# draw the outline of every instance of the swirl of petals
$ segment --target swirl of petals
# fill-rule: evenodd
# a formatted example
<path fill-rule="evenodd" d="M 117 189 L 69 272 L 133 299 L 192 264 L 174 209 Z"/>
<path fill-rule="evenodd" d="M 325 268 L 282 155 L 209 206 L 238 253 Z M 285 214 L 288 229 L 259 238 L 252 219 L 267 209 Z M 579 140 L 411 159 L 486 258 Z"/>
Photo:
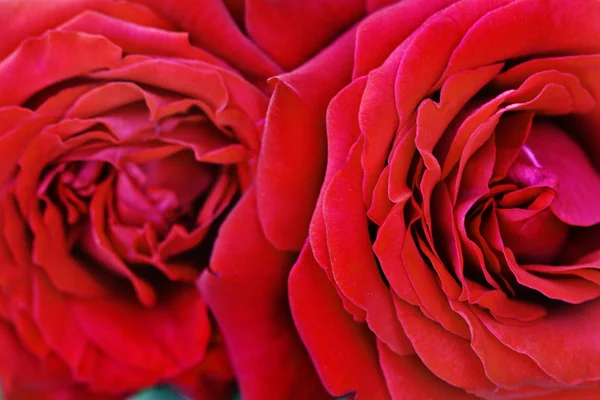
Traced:
<path fill-rule="evenodd" d="M 0 5 L 0 15 L 14 16 L 1 30 L 7 38 L 0 47 L 0 314 L 0 382 L 8 399 L 38 398 L 43 395 L 73 398 L 117 398 L 157 384 L 171 384 L 194 398 L 226 398 L 230 393 L 233 373 L 222 337 L 195 283 L 201 272 L 207 268 L 219 226 L 243 193 L 251 186 L 269 96 L 250 81 L 279 72 L 280 68 L 247 42 L 239 41 L 246 52 L 237 59 L 241 74 L 222 59 L 190 43 L 190 36 L 153 8 L 133 2 L 84 1 L 66 2 L 31 2 Z"/>
<path fill-rule="evenodd" d="M 600 4 L 595 1 L 538 0 L 466 1 L 402 1 L 379 10 L 317 56 L 302 74 L 291 73 L 287 80 L 301 89 L 305 75 L 323 76 L 322 64 L 350 63 L 352 73 L 345 86 L 321 101 L 326 105 L 327 167 L 307 241 L 289 279 L 290 299 L 295 322 L 324 383 L 332 395 L 355 394 L 358 399 L 482 398 L 591 399 L 600 395 L 600 348 L 598 338 L 600 315 L 600 246 L 595 238 L 600 231 L 600 134 L 600 31 L 596 22 L 600 16 Z M 331 55 L 343 52 L 349 61 Z"/>

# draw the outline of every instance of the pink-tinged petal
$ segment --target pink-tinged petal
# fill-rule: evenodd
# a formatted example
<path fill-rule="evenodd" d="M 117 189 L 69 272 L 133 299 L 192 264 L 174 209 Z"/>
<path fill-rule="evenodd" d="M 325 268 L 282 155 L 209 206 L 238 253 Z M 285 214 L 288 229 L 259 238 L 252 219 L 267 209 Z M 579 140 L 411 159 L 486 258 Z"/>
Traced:
<path fill-rule="evenodd" d="M 333 396 L 341 396 L 355 392 L 358 399 L 371 400 L 390 399 L 385 380 L 380 368 L 375 345 L 372 334 L 364 324 L 357 324 L 345 310 L 337 294 L 322 268 L 316 262 L 308 245 L 303 250 L 289 277 L 289 296 L 293 317 L 301 337 L 327 389 Z"/>
<path fill-rule="evenodd" d="M 531 77 L 520 86 L 517 90 L 504 92 L 471 113 L 461 124 L 453 138 L 443 165 L 443 175 L 446 176 L 451 172 L 453 167 L 458 163 L 459 167 L 456 177 L 451 184 L 455 201 L 457 196 L 460 183 L 464 175 L 463 171 L 470 158 L 491 136 L 504 114 L 510 111 L 535 111 L 543 115 L 562 115 L 577 111 L 574 107 L 577 103 L 573 99 L 582 94 L 579 85 L 573 85 L 572 75 L 558 75 L 539 74 Z M 585 108 L 589 106 L 588 101 L 577 102 Z M 555 81 L 560 78 L 560 82 Z"/>
<path fill-rule="evenodd" d="M 593 0 L 584 0 L 574 4 L 568 0 L 529 0 L 525 1 L 516 1 L 491 12 L 479 19 L 464 37 L 452 56 L 445 74 L 446 76 L 463 69 L 490 64 L 501 60 L 514 59 L 525 56 L 530 57 L 546 54 L 558 55 L 596 53 L 600 52 L 600 26 L 595 22 L 600 16 L 600 4 Z M 502 39 L 498 41 L 497 46 L 489 46 L 489 38 L 498 36 L 498 32 L 503 32 Z M 461 2 L 467 7 L 476 1 Z M 519 14 L 519 18 L 513 17 Z"/>
<path fill-rule="evenodd" d="M 535 114 L 534 112 L 520 112 L 504 116 L 496 128 L 495 137 L 496 157 L 492 182 L 497 182 L 503 180 L 507 175 L 510 168 L 518 157 L 521 151 L 521 148 L 527 138 L 531 128 Z"/>
<path fill-rule="evenodd" d="M 263 81 L 267 78 L 282 72 L 281 68 L 272 60 L 254 43 L 241 32 L 223 2 L 215 1 L 196 3 L 183 2 L 176 0 L 135 0 L 150 6 L 176 23 L 183 30 L 189 33 L 193 43 L 222 58 L 237 69 L 257 80 Z"/>
<path fill-rule="evenodd" d="M 548 209 L 531 216 L 522 218 L 517 217 L 515 212 L 518 209 L 500 209 L 496 211 L 504 245 L 511 249 L 517 258 L 522 263 L 549 263 L 555 260 L 568 236 L 568 226 L 560 220 Z"/>
<path fill-rule="evenodd" d="M 246 26 L 249 36 L 274 60 L 282 67 L 287 70 L 295 68 L 301 64 L 348 28 L 364 14 L 364 1 L 358 0 L 350 0 L 342 3 L 335 0 L 289 0 L 279 1 L 275 3 L 268 0 L 246 0 Z"/>
<path fill-rule="evenodd" d="M 275 78 L 275 89 L 267 114 L 264 137 L 259 162 L 257 177 L 257 187 L 258 203 L 261 220 L 268 238 L 276 247 L 286 250 L 300 250 L 307 235 L 309 223 L 320 188 L 327 157 L 326 150 L 325 113 L 330 100 L 350 79 L 350 69 L 352 64 L 354 33 L 350 31 L 305 65 L 291 73 Z"/>
<path fill-rule="evenodd" d="M 52 31 L 38 38 L 28 39 L 14 52 L 0 63 L 0 105 L 14 105 L 22 103 L 39 90 L 58 82 L 99 69 L 116 66 L 121 58 L 121 49 L 104 38 L 76 33 Z M 18 76 L 28 76 L 28 80 L 14 79 Z M 74 54 L 78 55 L 74 59 Z"/>
<path fill-rule="evenodd" d="M 334 176 L 325 192 L 323 202 L 323 212 L 334 281 L 347 298 L 366 311 L 366 322 L 378 338 L 400 354 L 412 354 L 412 348 L 396 318 L 390 290 L 383 281 L 374 257 L 368 226 L 368 220 L 362 199 L 361 185 L 362 169 L 360 162 L 360 154 L 362 150 L 362 141 L 359 141 L 351 150 L 348 163 L 339 173 Z M 347 251 L 353 249 L 352 253 Z"/>
<path fill-rule="evenodd" d="M 463 317 L 471 332 L 471 346 L 482 362 L 487 376 L 500 387 L 512 390 L 519 389 L 530 386 L 544 388 L 556 386 L 556 381 L 541 370 L 539 366 L 530 358 L 507 347 L 488 331 L 476 315 L 472 313 L 467 305 L 454 301 L 450 303 L 454 310 Z"/>
<path fill-rule="evenodd" d="M 530 150 L 542 170 L 547 171 L 555 175 L 558 182 L 556 189 L 556 197 L 552 203 L 551 208 L 558 218 L 569 225 L 586 226 L 594 225 L 600 222 L 600 209 L 597 205 L 597 200 L 600 196 L 600 175 L 590 162 L 587 155 L 570 136 L 559 128 L 549 124 L 534 124 L 525 146 Z"/>
<path fill-rule="evenodd" d="M 241 388 L 243 399 L 290 398 L 300 392 L 311 398 L 324 398 L 324 392 L 297 334 L 288 307 L 286 281 L 293 260 L 292 255 L 275 249 L 266 239 L 262 230 L 256 209 L 255 189 L 250 187 L 222 225 L 213 250 L 210 269 L 204 272 L 199 282 L 200 288 L 222 331 L 232 359 L 232 363 Z"/>
<path fill-rule="evenodd" d="M 199 60 L 217 64 L 222 63 L 211 55 L 197 48 L 191 47 L 187 34 L 182 32 L 172 32 L 152 27 L 148 27 L 106 15 L 96 11 L 85 11 L 60 26 L 57 30 L 71 32 L 79 32 L 102 36 L 108 39 L 123 49 L 123 52 L 130 54 L 146 54 Z"/>
<path fill-rule="evenodd" d="M 479 398 L 469 394 L 463 390 L 450 385 L 437 377 L 430 371 L 426 367 L 417 356 L 413 355 L 409 356 L 402 356 L 393 352 L 384 344 L 378 341 L 377 346 L 379 355 L 379 359 L 392 399 L 397 400 L 443 399 L 456 400 L 474 400 Z"/>
<path fill-rule="evenodd" d="M 507 347 L 517 352 L 528 356 L 547 374 L 560 382 L 570 385 L 575 385 L 590 381 L 597 381 L 600 377 L 600 338 L 597 333 L 600 328 L 600 300 L 595 300 L 572 307 L 565 307 L 553 310 L 547 317 L 522 325 L 507 324 L 498 321 L 489 316 L 484 312 L 472 309 L 479 319 L 494 336 Z"/>
<path fill-rule="evenodd" d="M 441 379 L 452 385 L 464 388 L 467 392 L 480 395 L 492 394 L 496 387 L 485 374 L 483 366 L 481 362 L 470 346 L 468 341 L 449 332 L 436 323 L 423 316 L 419 310 L 396 297 L 395 301 L 398 317 L 408 337 L 411 341 L 418 356 L 431 372 Z"/>
<path fill-rule="evenodd" d="M 370 71 L 380 66 L 394 49 L 407 39 L 428 18 L 438 11 L 457 1 L 455 0 L 439 0 L 424 2 L 417 0 L 406 0 L 402 1 L 392 0 L 367 0 L 367 7 L 370 12 L 388 4 L 397 3 L 381 10 L 368 17 L 359 24 L 357 35 L 357 47 L 353 74 L 354 78 L 365 75 Z"/>

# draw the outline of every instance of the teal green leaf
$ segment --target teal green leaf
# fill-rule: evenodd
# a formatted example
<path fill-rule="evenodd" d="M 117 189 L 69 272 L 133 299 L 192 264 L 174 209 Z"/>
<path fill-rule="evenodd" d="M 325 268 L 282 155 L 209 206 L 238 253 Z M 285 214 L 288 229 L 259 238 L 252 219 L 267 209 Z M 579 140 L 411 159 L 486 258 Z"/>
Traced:
<path fill-rule="evenodd" d="M 184 400 L 184 398 L 172 390 L 166 387 L 158 387 L 143 391 L 134 396 L 131 397 L 127 400 Z"/>

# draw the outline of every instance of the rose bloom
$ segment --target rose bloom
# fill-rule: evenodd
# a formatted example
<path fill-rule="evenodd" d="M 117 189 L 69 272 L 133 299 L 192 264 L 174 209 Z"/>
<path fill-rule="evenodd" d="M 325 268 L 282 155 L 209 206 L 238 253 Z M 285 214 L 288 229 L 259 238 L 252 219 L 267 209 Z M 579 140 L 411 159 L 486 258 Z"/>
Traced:
<path fill-rule="evenodd" d="M 0 302 L 0 384 L 7 399 L 68 399 L 119 398 L 156 384 L 170 384 L 192 399 L 228 398 L 236 373 L 245 399 L 291 398 L 290 391 L 301 386 L 308 393 L 325 393 L 293 327 L 285 294 L 273 300 L 268 286 L 284 287 L 294 257 L 274 248 L 264 236 L 257 216 L 254 183 L 270 90 L 265 80 L 301 63 L 360 17 L 360 12 L 331 10 L 332 17 L 310 11 L 293 27 L 283 27 L 274 14 L 297 13 L 284 2 L 270 9 L 264 1 L 177 1 L 25 0 L 0 2 Z M 314 26 L 314 18 L 331 21 L 306 41 L 299 39 L 306 32 L 297 25 Z M 204 270 L 206 297 L 198 292 L 195 281 Z M 299 44 L 290 52 L 287 41 L 294 34 Z M 224 342 L 233 350 L 231 366 Z M 214 315 L 208 312 L 208 303 L 215 303 Z M 235 282 L 248 282 L 242 291 Z M 225 332 L 216 328 L 222 319 Z"/>
<path fill-rule="evenodd" d="M 379 9 L 299 68 L 278 78 L 267 118 L 262 158 L 259 162 L 258 206 L 267 236 L 278 248 L 302 252 L 289 277 L 289 294 L 294 321 L 327 390 L 334 396 L 354 394 L 361 399 L 462 399 L 480 398 L 593 399 L 600 398 L 600 172 L 600 2 L 593 0 L 478 0 L 446 1 L 404 0 Z M 308 241 L 303 237 L 310 224 Z"/>

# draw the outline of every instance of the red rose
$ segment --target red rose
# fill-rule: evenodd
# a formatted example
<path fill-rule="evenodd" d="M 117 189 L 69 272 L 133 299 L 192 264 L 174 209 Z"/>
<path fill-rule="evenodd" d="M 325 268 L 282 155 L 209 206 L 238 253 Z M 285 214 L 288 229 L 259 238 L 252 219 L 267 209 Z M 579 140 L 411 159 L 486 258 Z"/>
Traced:
<path fill-rule="evenodd" d="M 305 238 L 298 225 L 306 226 L 319 189 L 327 139 L 327 170 L 310 227 L 310 235 L 288 281 L 294 322 L 330 395 L 354 394 L 363 399 L 534 398 L 538 399 L 593 398 L 600 396 L 600 243 L 600 172 L 600 2 L 594 0 L 438 1 L 405 0 L 374 13 L 303 66 L 279 79 L 270 106 L 258 177 L 259 207 L 267 236 L 282 249 L 299 250 Z M 279 172 L 268 180 L 265 165 Z"/>
<path fill-rule="evenodd" d="M 194 398 L 218 399 L 228 395 L 234 379 L 221 334 L 208 312 L 206 302 L 196 289 L 195 281 L 208 264 L 214 244 L 220 226 L 232 209 L 234 215 L 243 211 L 253 195 L 252 185 L 268 101 L 266 78 L 281 72 L 284 59 L 268 56 L 243 30 L 272 37 L 261 21 L 265 13 L 254 8 L 254 17 L 244 22 L 238 2 L 130 1 L 6 1 L 0 4 L 0 202 L 0 383 L 9 399 L 75 398 L 116 398 L 159 383 L 174 384 Z M 288 345 L 296 349 L 307 372 L 305 378 L 319 385 L 296 335 L 291 333 Z"/>

